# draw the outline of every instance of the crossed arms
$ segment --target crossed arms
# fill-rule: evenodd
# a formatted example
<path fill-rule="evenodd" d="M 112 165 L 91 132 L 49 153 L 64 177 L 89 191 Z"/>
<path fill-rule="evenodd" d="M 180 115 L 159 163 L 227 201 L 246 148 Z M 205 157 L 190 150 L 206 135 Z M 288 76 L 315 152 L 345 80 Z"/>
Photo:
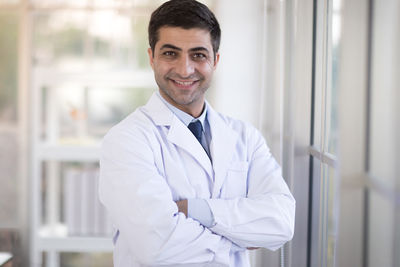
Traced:
<path fill-rule="evenodd" d="M 128 246 L 134 258 L 144 265 L 165 265 L 213 262 L 227 265 L 232 248 L 241 249 L 256 247 L 263 247 L 275 250 L 292 238 L 294 227 L 294 218 L 295 202 L 281 176 L 279 165 L 274 161 L 263 140 L 258 136 L 252 136 L 254 150 L 248 172 L 248 191 L 246 197 L 239 197 L 231 199 L 206 199 L 216 224 L 209 228 L 203 226 L 197 221 L 187 217 L 187 200 L 174 202 L 168 185 L 165 179 L 158 171 L 154 163 L 154 152 L 148 144 L 149 135 L 134 131 L 104 138 L 101 161 L 100 188 L 100 199 L 107 209 L 113 222 L 120 232 L 120 236 Z"/>

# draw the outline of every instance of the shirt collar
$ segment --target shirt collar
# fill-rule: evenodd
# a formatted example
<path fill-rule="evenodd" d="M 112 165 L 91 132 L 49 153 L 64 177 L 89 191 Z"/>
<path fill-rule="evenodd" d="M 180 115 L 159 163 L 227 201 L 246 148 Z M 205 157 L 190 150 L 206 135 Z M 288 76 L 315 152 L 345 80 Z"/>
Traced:
<path fill-rule="evenodd" d="M 204 130 L 206 117 L 208 107 L 206 101 L 204 103 L 204 108 L 202 114 L 197 118 L 195 118 L 189 114 L 177 108 L 165 100 L 158 91 L 156 92 L 159 97 L 174 114 L 187 126 L 192 122 L 198 120 L 201 122 L 203 128 Z"/>

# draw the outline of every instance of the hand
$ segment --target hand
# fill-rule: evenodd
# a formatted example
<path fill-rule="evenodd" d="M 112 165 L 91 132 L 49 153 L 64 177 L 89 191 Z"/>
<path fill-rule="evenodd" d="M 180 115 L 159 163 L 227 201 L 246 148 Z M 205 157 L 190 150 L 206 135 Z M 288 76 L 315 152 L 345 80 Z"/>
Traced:
<path fill-rule="evenodd" d="M 188 208 L 188 203 L 187 199 L 183 199 L 185 200 L 181 200 L 174 202 L 176 203 L 178 207 L 178 211 L 184 213 L 187 218 Z"/>

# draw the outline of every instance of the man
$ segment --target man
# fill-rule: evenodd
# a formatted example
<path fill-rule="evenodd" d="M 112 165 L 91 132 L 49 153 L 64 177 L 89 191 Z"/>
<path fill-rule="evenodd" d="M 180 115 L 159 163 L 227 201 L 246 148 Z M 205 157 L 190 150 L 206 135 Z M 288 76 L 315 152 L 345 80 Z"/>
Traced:
<path fill-rule="evenodd" d="M 220 56 L 218 52 L 221 32 L 217 20 L 207 7 L 193 0 L 170 0 L 153 12 L 149 25 L 149 57 L 159 89 L 145 106 L 139 108 L 116 126 L 105 136 L 102 146 L 100 184 L 100 199 L 107 209 L 117 230 L 114 236 L 114 265 L 119 267 L 142 266 L 249 266 L 248 250 L 263 247 L 275 250 L 293 237 L 295 202 L 281 175 L 281 169 L 271 155 L 262 135 L 252 126 L 218 113 L 205 101 L 204 94 L 209 87 Z"/>

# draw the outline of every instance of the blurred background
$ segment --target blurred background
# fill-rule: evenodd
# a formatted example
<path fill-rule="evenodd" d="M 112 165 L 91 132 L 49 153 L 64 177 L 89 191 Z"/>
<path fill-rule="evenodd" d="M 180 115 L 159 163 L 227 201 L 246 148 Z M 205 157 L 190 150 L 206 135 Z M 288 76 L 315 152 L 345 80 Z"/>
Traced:
<path fill-rule="evenodd" d="M 250 252 L 252 266 L 332 266 L 349 267 L 400 266 L 400 50 L 400 0 L 250 0 L 208 0 L 204 2 L 216 13 L 222 27 L 221 59 L 208 99 L 216 110 L 253 123 L 263 133 L 272 152 L 283 168 L 283 174 L 297 201 L 295 234 L 293 240 L 274 253 L 263 249 Z M 147 26 L 151 12 L 164 1 L 155 0 L 0 0 L 0 266 L 65 267 L 112 266 L 111 225 L 97 197 L 98 161 L 99 146 L 102 136 L 115 124 L 146 101 L 157 88 L 147 58 Z"/>

